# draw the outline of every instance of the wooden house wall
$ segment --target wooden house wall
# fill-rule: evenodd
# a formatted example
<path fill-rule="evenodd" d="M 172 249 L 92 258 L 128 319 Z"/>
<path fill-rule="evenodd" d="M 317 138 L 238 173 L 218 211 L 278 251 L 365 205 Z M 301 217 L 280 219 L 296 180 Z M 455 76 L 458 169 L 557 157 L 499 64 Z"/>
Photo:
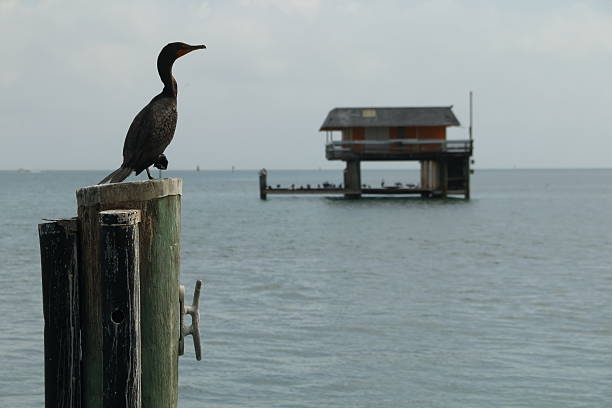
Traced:
<path fill-rule="evenodd" d="M 342 140 L 344 141 L 359 140 L 364 140 L 365 136 L 365 129 L 362 127 L 356 127 L 352 128 L 346 128 L 342 129 Z"/>
<path fill-rule="evenodd" d="M 430 127 L 420 127 L 412 128 L 416 130 L 416 134 L 418 139 L 427 139 L 446 140 L 446 127 L 442 126 L 432 126 Z"/>
<path fill-rule="evenodd" d="M 365 132 L 364 137 L 365 140 L 373 140 L 382 141 L 389 140 L 390 137 L 389 132 L 389 128 L 385 127 L 369 127 L 365 128 Z"/>
<path fill-rule="evenodd" d="M 420 127 L 401 127 L 379 128 L 366 128 L 360 127 L 346 128 L 342 130 L 342 141 L 361 140 L 409 139 L 421 139 L 446 140 L 446 126 L 422 126 Z"/>

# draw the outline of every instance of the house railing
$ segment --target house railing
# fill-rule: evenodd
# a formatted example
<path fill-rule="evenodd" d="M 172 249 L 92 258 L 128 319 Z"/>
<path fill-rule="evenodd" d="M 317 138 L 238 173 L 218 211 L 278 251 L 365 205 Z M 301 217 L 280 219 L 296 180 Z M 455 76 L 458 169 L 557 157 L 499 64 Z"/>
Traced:
<path fill-rule="evenodd" d="M 464 153 L 471 154 L 473 140 L 443 140 L 421 139 L 389 139 L 387 140 L 363 140 L 341 141 L 332 141 L 326 144 L 326 153 L 328 157 L 339 157 L 345 154 L 399 154 L 440 153 Z"/>

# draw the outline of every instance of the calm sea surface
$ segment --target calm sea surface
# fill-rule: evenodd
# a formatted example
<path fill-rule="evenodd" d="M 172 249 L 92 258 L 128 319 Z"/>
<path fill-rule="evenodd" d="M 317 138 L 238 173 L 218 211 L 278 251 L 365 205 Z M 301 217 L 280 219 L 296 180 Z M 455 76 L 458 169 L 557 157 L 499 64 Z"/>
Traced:
<path fill-rule="evenodd" d="M 182 233 L 182 281 L 191 293 L 196 278 L 205 280 L 202 306 L 205 359 L 197 363 L 190 348 L 180 360 L 180 407 L 611 407 L 612 399 L 612 170 L 478 171 L 473 178 L 473 200 L 423 200 L 419 198 L 370 198 L 354 201 L 335 198 L 272 196 L 265 202 L 258 200 L 257 172 L 167 172 L 164 176 L 184 178 Z M 76 214 L 75 188 L 96 183 L 105 172 L 0 173 L 0 407 L 43 407 L 43 326 L 37 225 L 43 218 L 68 217 Z M 341 171 L 270 171 L 270 184 L 340 182 Z M 417 171 L 365 171 L 365 183 L 417 182 Z"/>

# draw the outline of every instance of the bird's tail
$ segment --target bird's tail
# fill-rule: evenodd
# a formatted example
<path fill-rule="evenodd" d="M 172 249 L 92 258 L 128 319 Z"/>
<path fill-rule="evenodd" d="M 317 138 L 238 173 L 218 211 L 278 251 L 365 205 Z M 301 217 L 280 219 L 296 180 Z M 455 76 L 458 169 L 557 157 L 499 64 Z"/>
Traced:
<path fill-rule="evenodd" d="M 111 173 L 98 183 L 99 184 L 103 184 L 107 182 L 113 183 L 120 182 L 127 178 L 131 173 L 133 169 L 126 167 L 121 167 Z"/>

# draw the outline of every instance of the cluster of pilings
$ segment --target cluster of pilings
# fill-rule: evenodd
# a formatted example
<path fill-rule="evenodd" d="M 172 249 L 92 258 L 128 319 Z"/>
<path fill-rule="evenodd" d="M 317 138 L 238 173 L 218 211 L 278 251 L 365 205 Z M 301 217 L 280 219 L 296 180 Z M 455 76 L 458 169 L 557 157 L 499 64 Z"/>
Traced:
<path fill-rule="evenodd" d="M 78 217 L 39 224 L 43 291 L 45 362 L 45 406 L 75 408 L 147 407 L 176 408 L 178 403 L 178 358 L 184 335 L 193 334 L 198 359 L 200 359 L 197 300 L 196 307 L 185 307 L 179 283 L 180 249 L 180 218 L 182 182 L 179 178 L 87 187 L 77 191 Z M 183 326 L 184 313 L 192 314 L 192 326 Z"/>

